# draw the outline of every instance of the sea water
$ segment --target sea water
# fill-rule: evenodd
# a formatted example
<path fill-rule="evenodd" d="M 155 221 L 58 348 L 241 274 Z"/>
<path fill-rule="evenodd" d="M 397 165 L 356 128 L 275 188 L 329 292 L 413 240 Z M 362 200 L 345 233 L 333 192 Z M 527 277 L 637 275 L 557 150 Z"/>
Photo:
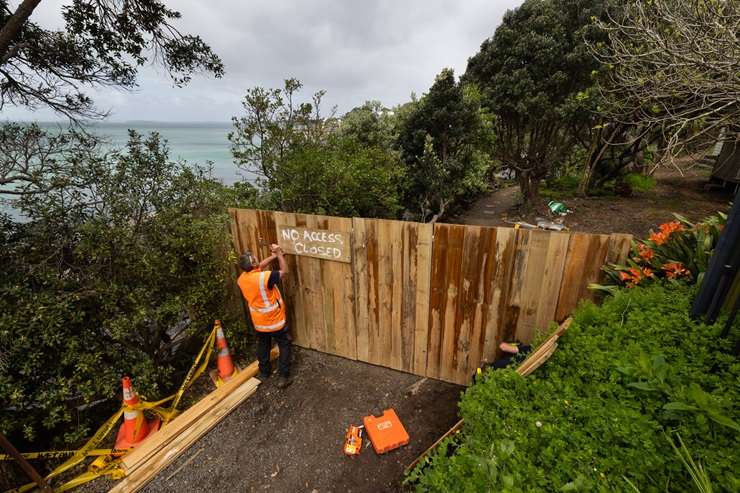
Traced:
<path fill-rule="evenodd" d="M 213 177 L 228 185 L 244 180 L 255 183 L 255 175 L 236 166 L 232 158 L 230 142 L 227 135 L 234 129 L 230 122 L 169 122 L 138 121 L 134 122 L 98 122 L 87 125 L 87 130 L 102 137 L 105 143 L 103 147 L 108 150 L 117 149 L 124 150 L 129 137 L 129 129 L 135 130 L 145 138 L 152 132 L 157 132 L 167 144 L 170 161 L 184 161 L 192 165 L 206 166 L 211 163 Z M 10 198 L 0 195 L 0 213 L 6 213 L 16 220 L 22 220 L 22 216 L 13 206 Z M 49 131 L 61 131 L 65 126 L 58 123 L 40 122 L 38 126 Z"/>
<path fill-rule="evenodd" d="M 156 131 L 167 144 L 171 161 L 183 160 L 190 164 L 205 165 L 211 161 L 213 176 L 228 185 L 241 180 L 254 181 L 255 175 L 239 168 L 233 162 L 228 134 L 234 129 L 230 122 L 172 122 L 132 121 L 130 122 L 98 122 L 87 125 L 88 130 L 104 138 L 106 142 L 105 148 L 124 149 L 127 142 L 129 129 L 133 130 L 145 137 Z M 42 128 L 59 128 L 59 125 L 51 123 L 41 123 Z"/>

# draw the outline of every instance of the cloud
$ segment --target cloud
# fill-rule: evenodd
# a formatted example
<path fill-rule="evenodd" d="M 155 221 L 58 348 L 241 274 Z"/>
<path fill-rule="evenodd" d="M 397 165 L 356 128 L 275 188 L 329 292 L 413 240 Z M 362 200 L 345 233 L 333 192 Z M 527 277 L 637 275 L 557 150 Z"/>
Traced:
<path fill-rule="evenodd" d="M 182 13 L 178 26 L 182 31 L 200 35 L 223 59 L 227 74 L 220 80 L 207 75 L 194 77 L 190 86 L 176 89 L 160 68 L 146 67 L 140 72 L 139 87 L 132 92 L 108 88 L 92 92 L 99 106 L 111 110 L 113 120 L 225 121 L 241 111 L 240 101 L 247 89 L 255 86 L 280 87 L 284 78 L 296 77 L 304 83 L 306 97 L 320 89 L 325 89 L 327 106 L 337 105 L 340 114 L 370 99 L 377 99 L 390 106 L 407 101 L 412 92 L 423 93 L 430 87 L 436 74 L 444 67 L 453 67 L 458 75 L 464 71 L 468 58 L 476 52 L 484 39 L 492 35 L 506 10 L 517 6 L 522 0 L 467 0 L 463 2 L 434 0 L 374 1 L 321 0 L 282 2 L 259 0 L 221 0 L 214 2 L 180 0 L 167 3 Z M 60 1 L 41 2 L 45 9 L 35 13 L 33 19 L 46 25 L 58 25 Z M 3 110 L 4 118 L 45 119 L 51 116 L 47 111 L 31 114 L 25 109 Z"/>

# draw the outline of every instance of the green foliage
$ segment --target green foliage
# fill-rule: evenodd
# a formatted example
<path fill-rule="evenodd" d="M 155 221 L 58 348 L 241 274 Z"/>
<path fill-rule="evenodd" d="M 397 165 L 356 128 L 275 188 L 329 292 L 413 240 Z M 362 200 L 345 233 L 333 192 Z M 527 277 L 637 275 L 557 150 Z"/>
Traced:
<path fill-rule="evenodd" d="M 155 133 L 146 139 L 131 131 L 128 148 L 78 165 L 81 180 L 43 194 L 25 195 L 17 205 L 27 219 L 20 223 L 3 218 L 0 257 L 4 269 L 0 282 L 0 349 L 7 364 L 0 374 L 1 432 L 9 435 L 19 447 L 75 446 L 120 404 L 120 375 L 131 374 L 142 396 L 151 400 L 168 395 L 177 385 L 216 318 L 225 318 L 229 341 L 238 354 L 245 354 L 246 329 L 225 317 L 227 297 L 226 281 L 230 272 L 226 206 L 248 205 L 252 192 L 244 187 L 231 189 L 210 178 L 208 170 L 170 162 L 166 146 Z"/>
<path fill-rule="evenodd" d="M 275 208 L 289 211 L 343 216 L 376 217 L 396 217 L 401 209 L 400 200 L 403 183 L 403 170 L 395 154 L 379 146 L 359 142 L 352 137 L 330 137 L 325 144 L 301 146 L 288 153 L 275 170 L 272 193 L 268 196 Z"/>
<path fill-rule="evenodd" d="M 406 165 L 409 183 L 405 199 L 409 211 L 419 211 L 420 220 L 425 221 L 434 215 L 439 218 L 455 203 L 469 199 L 486 189 L 488 182 L 488 174 L 492 164 L 489 154 L 493 140 L 491 126 L 480 106 L 480 95 L 474 87 L 466 88 L 456 80 L 452 69 L 445 69 L 436 78 L 428 93 L 417 102 L 410 105 L 399 125 L 398 143 L 402 158 Z"/>
<path fill-rule="evenodd" d="M 740 366 L 734 357 L 722 351 L 732 347 L 729 340 L 717 340 L 723 325 L 706 325 L 690 318 L 688 313 L 695 289 L 684 285 L 654 286 L 621 291 L 598 307 L 586 302 L 575 311 L 573 324 L 548 362 L 525 379 L 511 369 L 487 371 L 482 379 L 465 392 L 459 405 L 466 424 L 458 438 L 446 441 L 425 465 L 414 470 L 406 481 L 416 484 L 417 491 L 504 492 L 573 491 L 632 491 L 636 488 L 643 492 L 685 491 L 692 480 L 664 434 L 678 432 L 719 491 L 739 491 L 740 483 L 736 473 L 740 468 L 738 418 Z"/>
<path fill-rule="evenodd" d="M 340 133 L 343 137 L 350 138 L 364 147 L 373 147 L 391 150 L 395 143 L 397 131 L 396 126 L 396 119 L 392 111 L 384 106 L 378 101 L 369 101 L 361 106 L 354 108 L 344 115 L 341 120 Z"/>
<path fill-rule="evenodd" d="M 580 180 L 579 176 L 570 175 L 566 175 L 561 177 L 547 181 L 545 186 L 541 189 L 541 195 L 550 199 L 558 199 L 568 197 L 573 197 L 576 193 Z"/>
<path fill-rule="evenodd" d="M 83 87 L 106 85 L 135 88 L 138 69 L 150 60 L 161 64 L 171 76 L 175 84 L 182 85 L 189 81 L 194 72 L 211 72 L 219 78 L 223 73 L 223 64 L 199 36 L 181 33 L 174 25 L 181 16 L 178 12 L 167 7 L 163 2 L 151 0 L 128 0 L 124 2 L 104 2 L 85 0 L 76 0 L 60 8 L 65 26 L 60 30 L 47 28 L 29 18 L 37 2 L 24 4 L 31 9 L 16 9 L 12 2 L 0 0 L 0 26 L 4 27 L 0 43 L 0 107 L 11 104 L 33 108 L 46 107 L 72 118 L 101 115 L 95 110 L 92 100 L 82 91 Z M 9 21 L 13 16 L 18 21 L 16 30 Z"/>
<path fill-rule="evenodd" d="M 370 102 L 349 112 L 341 121 L 331 116 L 324 118 L 321 113 L 321 101 L 325 92 L 320 91 L 313 95 L 312 102 L 298 103 L 298 94 L 303 85 L 297 79 L 287 79 L 282 89 L 251 88 L 243 101 L 245 115 L 233 118 L 234 130 L 229 136 L 234 157 L 239 166 L 258 175 L 260 188 L 257 200 L 261 208 L 308 213 L 373 217 L 397 217 L 401 209 L 404 170 L 397 151 L 392 150 L 394 122 L 389 111 L 376 102 Z"/>
<path fill-rule="evenodd" d="M 592 72 L 601 66 L 588 52 L 585 43 L 601 38 L 601 32 L 593 27 L 591 16 L 603 16 L 606 0 L 527 0 L 516 9 L 508 11 L 493 36 L 483 42 L 479 52 L 469 59 L 463 81 L 475 83 L 481 90 L 483 103 L 495 117 L 494 128 L 497 137 L 496 156 L 504 165 L 516 170 L 523 196 L 527 200 L 537 195 L 540 180 L 554 175 L 558 168 L 564 165 L 577 144 L 590 141 L 590 131 L 595 123 L 592 111 L 597 104 L 588 89 L 593 85 Z"/>
<path fill-rule="evenodd" d="M 640 192 L 648 192 L 655 188 L 656 184 L 657 184 L 656 179 L 651 176 L 635 173 L 628 173 L 623 177 L 623 181 L 633 190 Z"/>

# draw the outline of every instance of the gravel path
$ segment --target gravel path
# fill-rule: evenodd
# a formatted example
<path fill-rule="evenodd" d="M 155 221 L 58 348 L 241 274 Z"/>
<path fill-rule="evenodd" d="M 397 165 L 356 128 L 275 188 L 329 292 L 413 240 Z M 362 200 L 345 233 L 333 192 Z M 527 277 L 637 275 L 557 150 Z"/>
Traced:
<path fill-rule="evenodd" d="M 462 387 L 295 347 L 294 383 L 283 391 L 275 386 L 275 375 L 265 381 L 251 397 L 154 479 L 143 491 L 148 493 L 183 492 L 229 493 L 234 492 L 381 492 L 402 491 L 403 469 L 457 421 L 457 402 Z M 341 450 L 345 429 L 348 424 L 362 424 L 362 417 L 371 413 L 378 415 L 391 406 L 395 409 L 411 437 L 409 445 L 380 456 L 367 446 L 357 458 L 345 457 Z M 113 483 L 99 479 L 86 491 L 105 491 Z M 171 478 L 167 478 L 194 455 L 198 455 Z"/>

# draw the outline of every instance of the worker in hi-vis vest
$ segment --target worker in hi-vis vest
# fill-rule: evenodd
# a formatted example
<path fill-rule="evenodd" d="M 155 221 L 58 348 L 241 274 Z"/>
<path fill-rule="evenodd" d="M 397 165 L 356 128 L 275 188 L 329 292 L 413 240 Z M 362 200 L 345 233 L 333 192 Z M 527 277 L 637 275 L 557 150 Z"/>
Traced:
<path fill-rule="evenodd" d="M 249 250 L 239 257 L 239 265 L 243 271 L 237 281 L 241 291 L 247 303 L 256 333 L 257 339 L 257 355 L 260 373 L 263 379 L 269 377 L 271 373 L 271 364 L 270 360 L 271 340 L 274 338 L 279 348 L 278 371 L 280 376 L 277 386 L 281 389 L 290 385 L 290 339 L 286 316 L 286 308 L 278 286 L 279 281 L 289 272 L 281 247 L 273 243 L 270 248 L 272 255 L 260 262 Z M 279 271 L 265 270 L 274 259 L 278 259 Z"/>

